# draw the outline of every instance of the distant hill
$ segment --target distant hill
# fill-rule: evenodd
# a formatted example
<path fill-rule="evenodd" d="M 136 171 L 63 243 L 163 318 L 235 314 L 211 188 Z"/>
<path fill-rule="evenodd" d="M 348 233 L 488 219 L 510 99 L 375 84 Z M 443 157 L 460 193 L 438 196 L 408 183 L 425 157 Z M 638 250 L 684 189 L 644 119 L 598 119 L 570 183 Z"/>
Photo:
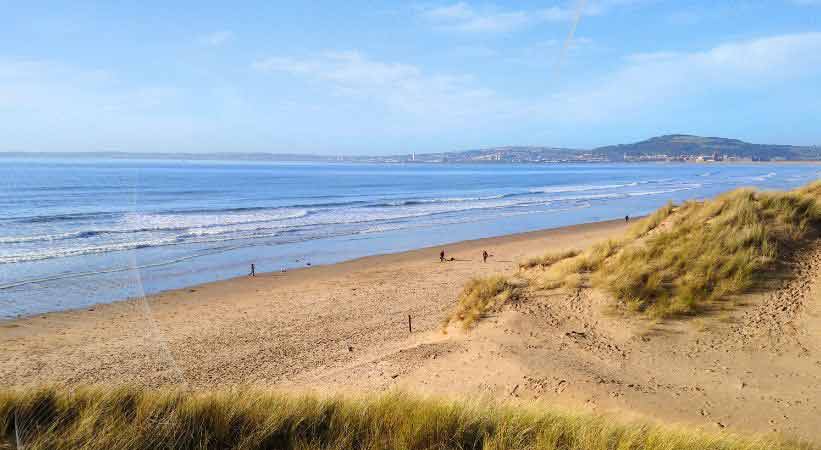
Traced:
<path fill-rule="evenodd" d="M 600 147 L 589 150 L 534 146 L 512 146 L 439 153 L 431 153 L 385 157 L 374 157 L 372 160 L 386 162 L 387 158 L 394 162 L 497 162 L 520 163 L 559 162 L 588 162 L 638 160 L 694 160 L 700 157 L 711 158 L 717 154 L 722 158 L 745 160 L 821 160 L 821 147 L 760 144 L 754 144 L 735 139 L 677 134 L 656 137 L 630 144 L 623 144 Z"/>
<path fill-rule="evenodd" d="M 775 159 L 796 160 L 821 159 L 821 148 L 784 145 L 756 144 L 748 143 L 740 140 L 716 137 L 704 137 L 689 135 L 675 134 L 656 137 L 635 143 L 606 146 L 593 149 L 592 153 L 605 156 L 609 161 L 620 161 L 626 157 L 634 157 L 654 155 L 665 155 L 675 158 L 698 155 L 710 155 L 717 153 L 724 157 L 733 157 L 745 159 L 768 160 Z"/>
<path fill-rule="evenodd" d="M 593 149 L 574 149 L 544 146 L 508 146 L 435 153 L 415 153 L 385 156 L 329 155 L 266 153 L 132 153 L 110 152 L 52 153 L 0 152 L 0 158 L 87 158 L 197 160 L 335 162 L 382 163 L 520 163 L 634 161 L 657 160 L 694 160 L 700 157 L 711 158 L 716 154 L 728 159 L 755 160 L 821 160 L 821 146 L 803 146 L 754 144 L 735 139 L 674 134 L 650 138 L 640 142 L 606 146 Z"/>

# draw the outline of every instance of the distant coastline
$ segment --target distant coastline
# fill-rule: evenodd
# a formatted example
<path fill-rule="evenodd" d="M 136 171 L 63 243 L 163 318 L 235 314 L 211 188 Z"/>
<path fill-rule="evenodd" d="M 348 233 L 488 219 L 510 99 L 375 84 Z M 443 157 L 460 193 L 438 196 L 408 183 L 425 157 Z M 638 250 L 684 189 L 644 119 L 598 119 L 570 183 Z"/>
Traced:
<path fill-rule="evenodd" d="M 513 164 L 605 163 L 610 162 L 776 162 L 795 161 L 800 162 L 821 161 L 821 145 L 809 146 L 754 144 L 734 139 L 685 135 L 665 135 L 634 143 L 605 146 L 592 149 L 577 149 L 541 146 L 509 146 L 447 152 L 414 152 L 407 154 L 381 155 L 335 155 L 255 152 L 174 153 L 126 152 L 101 151 L 97 152 L 0 152 L 0 158 L 53 158 L 116 159 L 131 160 L 142 159 L 192 161 L 237 161 L 353 163 L 402 164 L 422 163 L 427 164 L 462 164 L 466 163 Z"/>
<path fill-rule="evenodd" d="M 729 164 L 752 164 L 756 163 L 777 164 L 810 164 L 821 163 L 821 156 L 817 159 L 771 159 L 733 159 L 716 161 L 682 160 L 604 160 L 569 159 L 534 161 L 490 161 L 486 160 L 410 161 L 384 159 L 380 157 L 364 157 L 348 156 L 340 158 L 317 155 L 291 155 L 271 153 L 231 154 L 214 153 L 192 154 L 158 153 L 127 153 L 113 152 L 109 153 L 67 152 L 0 152 L 0 160 L 23 159 L 52 160 L 62 159 L 140 161 L 153 160 L 178 161 L 179 162 L 202 161 L 294 163 L 357 164 L 394 164 L 398 165 L 451 164 L 503 165 L 520 164 L 545 165 L 550 164 L 616 164 L 623 163 L 650 164 L 696 164 L 700 165 Z"/>

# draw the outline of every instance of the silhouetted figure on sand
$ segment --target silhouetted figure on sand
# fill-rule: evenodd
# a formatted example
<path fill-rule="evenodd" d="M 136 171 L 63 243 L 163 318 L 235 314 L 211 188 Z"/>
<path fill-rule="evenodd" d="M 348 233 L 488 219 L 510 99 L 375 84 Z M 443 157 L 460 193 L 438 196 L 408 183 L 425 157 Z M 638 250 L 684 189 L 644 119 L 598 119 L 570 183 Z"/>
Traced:
<path fill-rule="evenodd" d="M 440 262 L 445 262 L 445 252 L 443 248 L 440 252 Z"/>
<path fill-rule="evenodd" d="M 488 252 L 486 250 L 482 252 L 483 263 L 486 263 L 489 256 Z"/>
<path fill-rule="evenodd" d="M 626 223 L 629 222 L 629 215 L 626 215 L 625 217 L 625 221 Z"/>

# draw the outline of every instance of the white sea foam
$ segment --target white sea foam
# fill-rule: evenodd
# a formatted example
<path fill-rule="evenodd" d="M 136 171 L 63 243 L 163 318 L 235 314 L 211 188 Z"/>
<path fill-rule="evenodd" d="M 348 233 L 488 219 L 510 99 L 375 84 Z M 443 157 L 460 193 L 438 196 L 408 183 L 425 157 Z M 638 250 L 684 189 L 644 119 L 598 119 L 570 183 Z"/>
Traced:
<path fill-rule="evenodd" d="M 659 195 L 703 187 L 697 183 L 676 183 L 671 179 L 654 179 L 624 183 L 553 186 L 514 189 L 509 188 L 497 193 L 484 193 L 473 195 L 436 196 L 319 204 L 312 207 L 242 208 L 237 209 L 165 212 L 132 212 L 117 216 L 107 215 L 105 224 L 88 230 L 26 236 L 0 236 L 0 243 L 11 244 L 0 250 L 0 264 L 134 250 L 144 248 L 191 244 L 205 244 L 248 239 L 272 238 L 281 239 L 309 239 L 344 234 L 370 234 L 402 229 L 411 226 L 429 226 L 436 223 L 460 223 L 488 215 L 471 211 L 497 211 L 493 216 L 528 214 L 538 212 L 566 210 L 567 203 L 575 203 L 574 207 L 591 207 L 591 201 L 602 201 L 633 197 Z M 638 186 L 646 186 L 651 184 L 659 189 L 636 190 Z"/>
<path fill-rule="evenodd" d="M 638 182 L 631 182 L 633 183 L 621 184 L 599 185 L 578 185 L 556 186 L 551 186 L 532 188 L 529 191 L 533 193 L 556 193 L 577 192 L 595 190 L 617 189 L 620 188 L 634 186 L 638 185 Z"/>
<path fill-rule="evenodd" d="M 128 214 L 123 218 L 117 231 L 168 231 L 210 227 L 280 221 L 303 217 L 309 215 L 309 210 L 305 209 L 271 209 L 251 213 L 195 214 L 148 214 L 136 213 Z"/>
<path fill-rule="evenodd" d="M 765 181 L 776 176 L 778 174 L 775 172 L 769 172 L 769 173 L 759 176 L 753 178 L 753 180 L 760 181 Z"/>
<path fill-rule="evenodd" d="M 469 197 L 447 197 L 427 199 L 408 199 L 394 205 L 376 202 L 368 206 L 352 206 L 337 208 L 256 210 L 252 212 L 206 213 L 129 213 L 118 222 L 105 229 L 49 235 L 2 237 L 0 242 L 22 244 L 38 242 L 38 246 L 0 250 L 0 264 L 133 250 L 143 248 L 187 244 L 211 243 L 254 238 L 273 238 L 284 232 L 311 229 L 317 237 L 334 232 L 327 227 L 363 225 L 347 232 L 365 234 L 398 229 L 406 225 L 393 223 L 397 221 L 406 222 L 437 215 L 463 213 L 475 210 L 488 210 L 547 206 L 557 202 L 584 202 L 668 193 L 700 187 L 700 184 L 685 184 L 674 188 L 646 191 L 595 192 L 610 189 L 620 189 L 638 186 L 638 182 L 624 184 L 582 185 L 546 188 L 525 193 L 514 193 Z M 580 193 L 577 195 L 545 196 L 547 190 L 552 193 Z"/>
<path fill-rule="evenodd" d="M 54 234 L 25 236 L 12 236 L 0 237 L 0 244 L 11 244 L 35 242 L 54 241 L 91 236 L 97 233 L 96 231 L 79 231 L 77 232 L 70 232 Z"/>

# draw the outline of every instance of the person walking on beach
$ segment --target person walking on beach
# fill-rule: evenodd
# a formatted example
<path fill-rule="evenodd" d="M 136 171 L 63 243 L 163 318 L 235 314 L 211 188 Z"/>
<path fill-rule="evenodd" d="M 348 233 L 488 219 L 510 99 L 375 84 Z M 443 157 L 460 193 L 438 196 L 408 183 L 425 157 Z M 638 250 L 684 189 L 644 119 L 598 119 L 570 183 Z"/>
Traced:
<path fill-rule="evenodd" d="M 440 262 L 445 262 L 445 252 L 443 248 L 440 252 Z"/>
<path fill-rule="evenodd" d="M 489 256 L 488 252 L 485 250 L 484 249 L 482 254 L 483 262 L 484 263 L 486 263 Z"/>
<path fill-rule="evenodd" d="M 629 215 L 626 215 L 625 218 L 625 222 L 628 223 L 629 221 Z"/>

